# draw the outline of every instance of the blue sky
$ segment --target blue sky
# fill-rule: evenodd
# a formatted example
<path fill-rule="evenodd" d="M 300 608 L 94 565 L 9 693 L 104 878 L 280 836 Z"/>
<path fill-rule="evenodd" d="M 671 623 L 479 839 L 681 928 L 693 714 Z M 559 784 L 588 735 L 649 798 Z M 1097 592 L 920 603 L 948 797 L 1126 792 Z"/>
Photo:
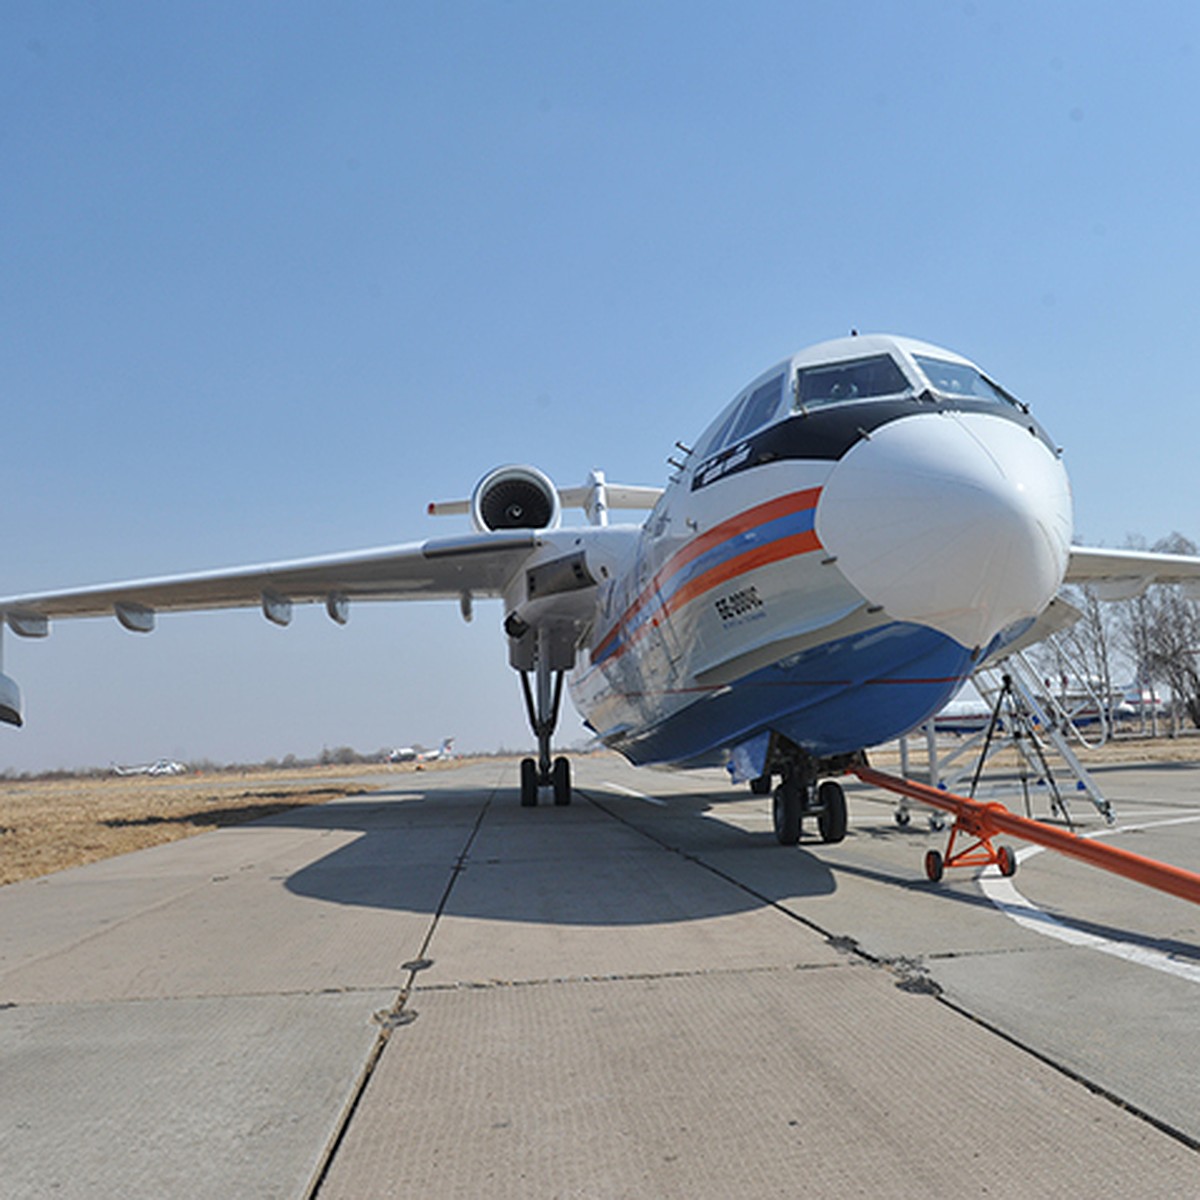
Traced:
<path fill-rule="evenodd" d="M 460 520 L 426 518 L 428 500 L 461 496 L 494 464 L 528 460 L 568 485 L 597 465 L 622 482 L 661 483 L 674 439 L 691 440 L 743 383 L 796 348 L 856 329 L 917 335 L 970 355 L 1029 403 L 1067 452 L 1079 539 L 1119 546 L 1128 534 L 1200 536 L 1194 348 L 1200 271 L 1200 11 L 1185 3 L 406 3 L 11 3 L 0 9 L 0 363 L 6 457 L 1 593 L 391 544 L 460 530 Z M 528 743 L 516 680 L 507 668 L 495 605 L 465 627 L 453 605 L 358 606 L 345 630 L 307 609 L 284 631 L 251 612 L 167 618 L 145 639 L 107 622 L 60 623 L 43 644 L 5 638 L 5 666 L 25 690 L 27 727 L 0 730 L 0 770 L 180 757 L 251 760 L 348 744 L 364 750 L 456 734 L 463 749 Z"/>

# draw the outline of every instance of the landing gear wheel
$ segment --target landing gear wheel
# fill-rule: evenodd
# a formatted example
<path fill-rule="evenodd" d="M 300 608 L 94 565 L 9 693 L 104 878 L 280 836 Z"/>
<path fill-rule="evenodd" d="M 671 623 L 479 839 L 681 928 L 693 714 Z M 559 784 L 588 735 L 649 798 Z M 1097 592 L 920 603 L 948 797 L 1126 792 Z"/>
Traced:
<path fill-rule="evenodd" d="M 898 807 L 894 813 L 894 820 L 897 826 L 901 827 L 905 827 L 910 823 L 911 815 L 909 809 L 902 807 Z"/>
<path fill-rule="evenodd" d="M 944 872 L 944 861 L 941 852 L 935 849 L 929 849 L 925 855 L 924 866 L 927 877 L 933 882 L 938 882 L 942 879 Z"/>
<path fill-rule="evenodd" d="M 996 861 L 1002 876 L 1009 877 L 1014 876 L 1018 864 L 1016 855 L 1012 847 L 1006 844 L 1002 844 L 997 848 Z"/>
<path fill-rule="evenodd" d="M 760 776 L 750 780 L 750 787 L 752 794 L 762 796 L 767 795 L 771 793 L 771 774 L 768 772 Z"/>
<path fill-rule="evenodd" d="M 837 843 L 844 839 L 847 829 L 847 812 L 844 791 L 840 784 L 830 779 L 820 784 L 817 794 L 817 799 L 819 810 L 817 821 L 820 834 L 823 842 L 828 844 Z"/>
<path fill-rule="evenodd" d="M 928 818 L 928 825 L 931 832 L 942 832 L 945 827 L 945 818 L 943 814 L 939 812 L 932 812 Z"/>
<path fill-rule="evenodd" d="M 569 759 L 560 757 L 554 761 L 551 778 L 555 806 L 568 806 L 571 802 L 571 775 Z"/>
<path fill-rule="evenodd" d="M 804 789 L 797 783 L 785 779 L 774 791 L 772 811 L 775 836 L 780 845 L 793 846 L 798 844 L 801 832 L 801 820 L 804 796 Z"/>
<path fill-rule="evenodd" d="M 520 802 L 522 807 L 533 807 L 538 805 L 538 772 L 536 762 L 531 758 L 526 758 L 521 761 L 520 772 Z"/>

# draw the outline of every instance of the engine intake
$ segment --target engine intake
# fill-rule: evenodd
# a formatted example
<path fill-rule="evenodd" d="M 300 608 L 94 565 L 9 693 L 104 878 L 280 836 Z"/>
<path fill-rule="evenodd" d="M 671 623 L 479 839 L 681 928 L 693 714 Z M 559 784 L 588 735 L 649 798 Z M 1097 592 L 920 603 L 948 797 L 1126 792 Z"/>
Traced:
<path fill-rule="evenodd" d="M 470 505 L 471 518 L 476 529 L 482 531 L 521 529 L 539 530 L 559 527 L 561 519 L 561 506 L 557 489 L 545 474 L 531 466 L 505 466 L 494 469 L 477 484 L 472 495 Z"/>

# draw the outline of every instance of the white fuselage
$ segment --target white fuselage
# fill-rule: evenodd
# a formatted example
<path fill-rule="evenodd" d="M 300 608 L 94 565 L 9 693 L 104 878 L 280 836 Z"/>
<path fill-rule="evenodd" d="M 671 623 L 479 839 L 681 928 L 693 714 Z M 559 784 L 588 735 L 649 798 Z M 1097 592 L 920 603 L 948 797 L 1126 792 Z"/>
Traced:
<path fill-rule="evenodd" d="M 619 563 L 599 572 L 599 610 L 570 684 L 573 701 L 600 738 L 638 762 L 722 762 L 742 748 L 761 759 L 770 734 L 781 735 L 814 756 L 844 754 L 898 735 L 934 713 L 982 658 L 1037 617 L 1061 585 L 1071 538 L 1070 490 L 1059 456 L 1027 412 L 957 355 L 904 338 L 842 339 L 801 353 L 755 380 L 710 426 L 641 529 L 602 543 L 610 562 L 620 545 Z"/>

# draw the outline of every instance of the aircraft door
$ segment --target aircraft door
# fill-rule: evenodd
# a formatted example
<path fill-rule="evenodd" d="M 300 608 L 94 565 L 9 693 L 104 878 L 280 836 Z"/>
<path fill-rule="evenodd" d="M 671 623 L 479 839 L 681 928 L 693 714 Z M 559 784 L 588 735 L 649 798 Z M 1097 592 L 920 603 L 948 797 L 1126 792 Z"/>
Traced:
<path fill-rule="evenodd" d="M 643 585 L 652 589 L 647 620 L 650 627 L 646 635 L 649 644 L 653 645 L 654 683 L 661 688 L 669 686 L 679 674 L 679 663 L 683 655 L 683 648 L 678 635 L 678 624 L 672 620 L 668 607 L 670 596 L 670 581 L 661 578 L 661 569 L 668 557 L 667 551 L 668 538 L 655 539 L 654 552 L 645 556 L 642 565 L 645 579 Z"/>

